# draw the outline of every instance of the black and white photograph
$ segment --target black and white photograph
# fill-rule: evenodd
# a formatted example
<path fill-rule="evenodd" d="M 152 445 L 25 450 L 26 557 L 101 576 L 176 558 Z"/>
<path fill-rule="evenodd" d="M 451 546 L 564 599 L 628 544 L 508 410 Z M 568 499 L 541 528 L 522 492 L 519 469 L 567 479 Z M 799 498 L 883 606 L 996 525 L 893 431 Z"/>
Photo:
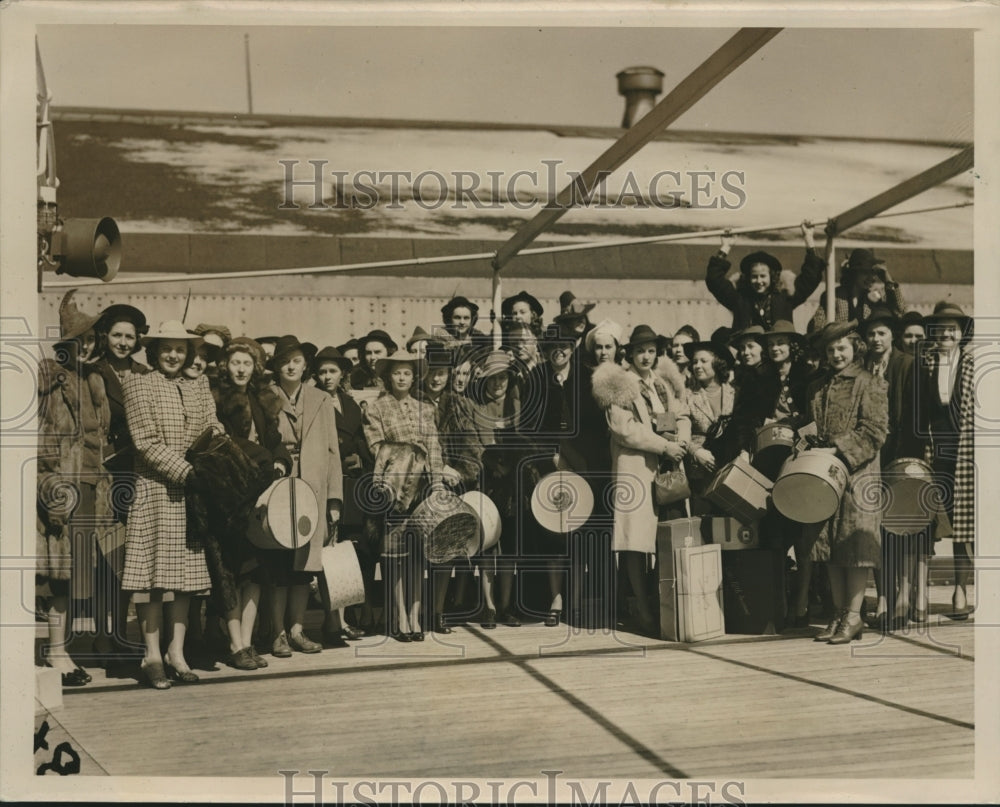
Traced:
<path fill-rule="evenodd" d="M 2 798 L 6 800 L 321 803 L 998 803 L 998 693 L 996 489 L 1000 322 L 997 309 L 1000 27 L 996 6 L 955 3 L 852 7 L 668 5 L 416 4 L 80 3 L 26 1 L 0 7 L 0 333 L 2 490 Z"/>

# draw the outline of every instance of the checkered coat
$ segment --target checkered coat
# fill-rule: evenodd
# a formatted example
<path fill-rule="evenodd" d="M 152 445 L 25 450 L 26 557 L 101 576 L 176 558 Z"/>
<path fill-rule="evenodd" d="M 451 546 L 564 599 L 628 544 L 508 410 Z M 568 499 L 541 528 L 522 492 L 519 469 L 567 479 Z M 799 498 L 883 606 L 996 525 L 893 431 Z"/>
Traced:
<path fill-rule="evenodd" d="M 975 476 L 974 432 L 975 426 L 974 351 L 968 350 L 962 356 L 957 383 L 960 387 L 961 400 L 959 414 L 959 432 L 954 484 L 954 508 L 952 516 L 953 542 L 970 543 L 974 541 L 975 529 L 975 498 L 974 494 Z"/>
<path fill-rule="evenodd" d="M 152 589 L 179 591 L 200 591 L 211 587 L 203 546 L 187 539 L 185 481 L 192 465 L 184 458 L 187 450 L 206 428 L 220 434 L 225 432 L 216 415 L 216 408 L 207 377 L 169 379 L 158 371 L 144 375 L 131 375 L 124 386 L 127 423 L 136 449 L 136 496 L 127 525 L 125 566 L 121 588 L 127 591 L 148 591 Z"/>

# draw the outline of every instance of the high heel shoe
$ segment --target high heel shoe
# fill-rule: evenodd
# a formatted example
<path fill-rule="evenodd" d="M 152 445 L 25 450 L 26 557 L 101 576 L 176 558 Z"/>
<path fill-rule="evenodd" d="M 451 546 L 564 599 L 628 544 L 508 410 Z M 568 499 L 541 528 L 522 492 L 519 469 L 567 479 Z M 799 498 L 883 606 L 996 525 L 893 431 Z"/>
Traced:
<path fill-rule="evenodd" d="M 451 634 L 454 630 L 445 624 L 445 618 L 443 614 L 439 614 L 436 619 L 435 622 L 434 632 L 441 634 Z"/>
<path fill-rule="evenodd" d="M 164 663 L 164 668 L 168 679 L 177 682 L 187 684 L 191 684 L 199 682 L 199 676 L 189 669 L 183 671 L 178 669 L 169 663 Z"/>
<path fill-rule="evenodd" d="M 363 628 L 350 626 L 345 623 L 342 629 L 342 633 L 344 638 L 349 641 L 355 641 L 362 638 L 366 635 L 366 631 Z"/>
<path fill-rule="evenodd" d="M 166 675 L 163 662 L 151 662 L 142 664 L 141 669 L 144 676 L 151 687 L 158 690 L 165 690 L 171 688 L 171 684 Z"/>
<path fill-rule="evenodd" d="M 402 632 L 397 630 L 393 630 L 389 632 L 389 636 L 397 641 L 404 643 L 409 643 L 413 641 L 412 635 L 407 632 Z"/>
<path fill-rule="evenodd" d="M 422 631 L 415 631 L 410 634 L 411 641 L 416 642 L 423 642 L 425 639 L 425 633 Z"/>
<path fill-rule="evenodd" d="M 835 634 L 829 639 L 828 643 L 833 644 L 847 644 L 854 640 L 862 638 L 865 625 L 859 613 L 849 613 L 841 619 L 840 624 Z"/>
<path fill-rule="evenodd" d="M 554 610 L 549 611 L 544 620 L 544 625 L 547 627 L 557 627 L 561 620 L 561 610 Z"/>
<path fill-rule="evenodd" d="M 839 629 L 841 622 L 846 617 L 846 611 L 840 611 L 833 617 L 826 628 L 814 637 L 814 641 L 821 642 L 827 642 L 836 634 Z"/>
<path fill-rule="evenodd" d="M 81 667 L 76 667 L 73 671 L 61 673 L 61 685 L 64 687 L 77 687 L 84 686 L 92 680 L 91 676 Z"/>
<path fill-rule="evenodd" d="M 492 609 L 486 609 L 483 616 L 480 624 L 483 629 L 495 629 L 497 625 L 497 620 L 496 611 Z"/>

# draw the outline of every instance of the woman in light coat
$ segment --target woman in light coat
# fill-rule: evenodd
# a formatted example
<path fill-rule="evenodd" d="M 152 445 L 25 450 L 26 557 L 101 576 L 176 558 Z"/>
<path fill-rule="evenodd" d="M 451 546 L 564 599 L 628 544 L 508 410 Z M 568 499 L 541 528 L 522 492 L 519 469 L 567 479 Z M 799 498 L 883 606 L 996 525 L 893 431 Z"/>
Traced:
<path fill-rule="evenodd" d="M 304 635 L 303 627 L 311 579 L 322 570 L 322 549 L 329 536 L 329 527 L 339 522 L 343 500 L 343 481 L 334 402 L 327 393 L 304 381 L 308 378 L 308 367 L 315 353 L 314 345 L 301 343 L 294 335 L 285 335 L 277 341 L 269 367 L 274 373 L 274 389 L 281 402 L 278 427 L 283 445 L 291 456 L 293 464 L 291 475 L 300 477 L 309 485 L 315 495 L 321 514 L 320 522 L 308 543 L 294 551 L 274 550 L 274 559 L 268 564 L 271 586 L 269 590 L 272 626 L 277 633 L 272 645 L 272 655 L 281 658 L 291 657 L 292 649 L 305 653 L 319 653 L 323 646 Z"/>
<path fill-rule="evenodd" d="M 677 465 L 682 462 L 690 439 L 690 419 L 682 398 L 676 389 L 672 389 L 654 369 L 657 364 L 657 348 L 660 337 L 645 324 L 635 328 L 625 348 L 630 368 L 626 370 L 612 363 L 603 363 L 594 370 L 592 385 L 594 398 L 605 411 L 611 435 L 611 457 L 615 491 L 613 550 L 622 553 L 622 563 L 637 600 L 640 632 L 650 635 L 655 631 L 655 619 L 647 601 L 645 579 L 647 555 L 655 553 L 657 527 L 660 515 L 653 492 L 653 485 L 662 456 Z M 675 507 L 673 513 L 663 513 L 668 517 L 681 514 Z"/>

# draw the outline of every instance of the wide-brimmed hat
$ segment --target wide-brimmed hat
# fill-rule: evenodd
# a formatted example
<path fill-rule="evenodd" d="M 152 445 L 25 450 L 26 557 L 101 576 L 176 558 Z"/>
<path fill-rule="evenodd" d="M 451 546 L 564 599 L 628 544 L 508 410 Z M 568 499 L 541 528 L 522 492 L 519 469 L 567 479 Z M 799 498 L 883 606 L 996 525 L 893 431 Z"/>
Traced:
<path fill-rule="evenodd" d="M 731 334 L 728 341 L 729 345 L 733 347 L 738 347 L 743 340 L 748 339 L 752 339 L 762 346 L 765 346 L 764 329 L 761 325 L 751 325 L 746 328 Z"/>
<path fill-rule="evenodd" d="M 843 267 L 845 273 L 850 277 L 854 277 L 859 274 L 874 273 L 880 268 L 884 269 L 884 261 L 876 257 L 871 249 L 863 248 L 855 248 L 850 254 Z"/>
<path fill-rule="evenodd" d="M 307 365 L 311 365 L 317 350 L 316 346 L 309 342 L 302 343 L 295 335 L 286 335 L 279 338 L 275 344 L 274 352 L 267 367 L 275 372 L 294 352 L 302 352 Z"/>
<path fill-rule="evenodd" d="M 772 337 L 777 336 L 784 336 L 801 345 L 805 345 L 807 341 L 805 336 L 797 331 L 793 323 L 787 320 L 777 320 L 770 330 L 764 332 L 763 337 L 765 342 Z"/>
<path fill-rule="evenodd" d="M 73 298 L 78 289 L 71 289 L 64 296 L 59 307 L 60 334 L 61 340 L 68 341 L 81 336 L 93 328 L 100 319 L 100 315 L 94 315 L 86 314 L 79 310 Z"/>
<path fill-rule="evenodd" d="M 406 363 L 411 365 L 415 378 L 419 376 L 423 362 L 422 357 L 417 354 L 406 351 L 397 350 L 385 358 L 381 358 L 376 362 L 375 369 L 376 374 L 380 376 L 384 376 L 392 365 L 399 363 Z"/>
<path fill-rule="evenodd" d="M 154 340 L 163 339 L 186 340 L 192 343 L 194 350 L 204 342 L 202 337 L 187 330 L 180 320 L 168 320 L 160 323 L 157 328 L 152 329 L 139 340 L 144 347 Z"/>
<path fill-rule="evenodd" d="M 932 314 L 924 316 L 923 320 L 925 327 L 934 325 L 942 320 L 949 319 L 958 321 L 964 333 L 972 319 L 956 304 L 946 301 L 941 301 L 936 304 Z"/>
<path fill-rule="evenodd" d="M 451 299 L 441 308 L 442 318 L 445 323 L 449 323 L 455 308 L 460 307 L 465 307 L 469 309 L 472 315 L 473 322 L 478 318 L 479 306 L 469 300 L 463 296 L 456 296 Z"/>
<path fill-rule="evenodd" d="M 412 334 L 405 344 L 406 350 L 408 351 L 412 350 L 413 345 L 421 341 L 427 341 L 431 339 L 431 335 L 419 325 L 417 325 Z"/>
<path fill-rule="evenodd" d="M 766 265 L 772 274 L 780 274 L 782 270 L 782 266 L 779 260 L 775 256 L 763 251 L 757 251 L 747 255 L 740 261 L 740 273 L 747 276 L 754 265 L 761 264 Z"/>
<path fill-rule="evenodd" d="M 145 315 L 137 308 L 131 305 L 119 303 L 108 306 L 100 313 L 98 328 L 109 329 L 114 323 L 125 321 L 130 322 L 134 325 L 137 336 L 143 336 L 149 328 Z"/>
<path fill-rule="evenodd" d="M 323 363 L 332 362 L 337 364 L 344 373 L 351 371 L 354 366 L 352 361 L 344 356 L 334 347 L 330 346 L 326 346 L 319 351 L 315 356 L 312 363 L 314 375 Z"/>
<path fill-rule="evenodd" d="M 478 366 L 478 371 L 477 376 L 481 381 L 494 375 L 505 372 L 509 372 L 513 370 L 514 358 L 510 352 L 503 350 L 495 350 L 487 354 Z"/>
<path fill-rule="evenodd" d="M 683 345 L 683 350 L 689 361 L 692 361 L 695 353 L 702 350 L 710 352 L 714 355 L 723 360 L 727 365 L 731 369 L 735 363 L 735 359 L 728 345 L 725 341 L 715 339 L 715 340 L 702 341 L 687 343 Z"/>
<path fill-rule="evenodd" d="M 388 354 L 393 354 L 399 350 L 398 346 L 385 330 L 376 329 L 371 331 L 363 337 L 358 340 L 359 346 L 359 350 L 363 350 L 364 346 L 369 342 L 374 341 L 382 343 L 386 347 Z"/>
<path fill-rule="evenodd" d="M 539 318 L 543 317 L 544 309 L 538 299 L 523 289 L 515 295 L 504 299 L 501 303 L 501 314 L 503 318 L 511 318 L 514 305 L 519 302 L 525 302 L 534 314 Z"/>
<path fill-rule="evenodd" d="M 631 333 L 628 342 L 624 345 L 627 347 L 632 347 L 637 345 L 651 342 L 659 345 L 665 337 L 658 334 L 649 326 L 644 324 L 640 324 L 635 327 Z"/>
<path fill-rule="evenodd" d="M 349 350 L 360 350 L 361 348 L 360 340 L 356 338 L 352 338 L 340 345 L 336 346 L 336 348 L 341 354 L 345 354 Z"/>
<path fill-rule="evenodd" d="M 888 308 L 884 306 L 876 306 L 872 310 L 869 316 L 859 323 L 859 328 L 861 332 L 866 332 L 871 325 L 878 323 L 885 323 L 893 333 L 898 332 L 900 324 L 900 319 Z"/>
<path fill-rule="evenodd" d="M 586 335 L 584 339 L 585 347 L 587 351 L 592 353 L 597 335 L 603 333 L 611 336 L 619 346 L 621 344 L 623 331 L 622 326 L 610 319 L 604 319 L 597 323 Z"/>
<path fill-rule="evenodd" d="M 829 322 L 821 329 L 815 332 L 811 341 L 813 347 L 822 352 L 829 343 L 844 337 L 858 330 L 858 324 L 857 320 Z"/>

